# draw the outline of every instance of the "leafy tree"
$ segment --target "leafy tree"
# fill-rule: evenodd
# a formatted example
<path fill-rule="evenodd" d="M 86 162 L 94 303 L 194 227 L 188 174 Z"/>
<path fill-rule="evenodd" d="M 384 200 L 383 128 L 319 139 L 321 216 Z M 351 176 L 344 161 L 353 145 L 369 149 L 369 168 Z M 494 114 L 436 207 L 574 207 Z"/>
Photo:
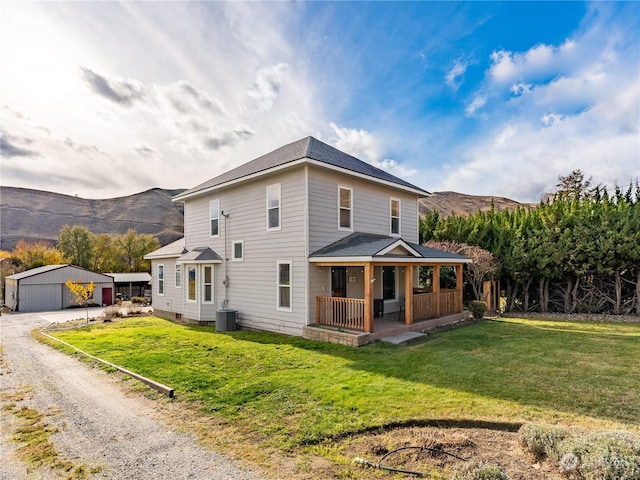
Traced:
<path fill-rule="evenodd" d="M 79 306 L 85 306 L 87 324 L 89 320 L 88 315 L 88 303 L 89 299 L 93 298 L 93 292 L 96 286 L 94 282 L 89 282 L 87 285 L 80 280 L 75 281 L 68 279 L 65 284 L 74 297 L 73 302 Z"/>
<path fill-rule="evenodd" d="M 125 234 L 117 238 L 116 243 L 119 246 L 124 262 L 126 272 L 147 271 L 150 269 L 150 262 L 144 259 L 144 255 L 160 247 L 159 241 L 150 234 L 140 234 L 130 228 Z"/>
<path fill-rule="evenodd" d="M 116 241 L 114 236 L 107 234 L 96 234 L 93 247 L 92 270 L 98 272 L 120 272 L 125 270 L 125 266 L 123 257 L 120 246 Z"/>
<path fill-rule="evenodd" d="M 28 242 L 21 240 L 16 246 L 11 255 L 22 267 L 25 271 L 34 268 L 46 265 L 62 264 L 66 263 L 61 252 L 49 245 L 46 241 L 40 240 L 33 242 Z"/>
<path fill-rule="evenodd" d="M 576 169 L 567 175 L 558 177 L 559 182 L 556 186 L 555 196 L 565 196 L 571 198 L 581 198 L 584 196 L 591 196 L 595 191 L 595 189 L 591 187 L 592 181 L 592 177 L 586 180 L 584 174 L 580 169 Z"/>
<path fill-rule="evenodd" d="M 86 228 L 75 224 L 73 227 L 65 226 L 60 230 L 57 247 L 71 264 L 79 266 L 88 269 L 92 267 L 92 261 L 93 249 L 95 241 L 95 235 Z"/>

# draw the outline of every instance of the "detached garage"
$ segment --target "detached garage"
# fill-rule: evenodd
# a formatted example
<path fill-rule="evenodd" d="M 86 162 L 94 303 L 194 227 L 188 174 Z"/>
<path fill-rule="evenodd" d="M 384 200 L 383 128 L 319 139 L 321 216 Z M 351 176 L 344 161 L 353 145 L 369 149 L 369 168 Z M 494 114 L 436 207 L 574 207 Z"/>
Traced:
<path fill-rule="evenodd" d="M 112 305 L 114 294 L 114 282 L 113 278 L 103 274 L 97 273 L 72 265 L 48 265 L 5 277 L 5 303 L 12 311 L 29 312 L 59 310 L 74 305 L 73 296 L 65 285 L 68 279 L 85 284 L 95 282 L 95 288 L 91 303 L 99 305 Z"/>

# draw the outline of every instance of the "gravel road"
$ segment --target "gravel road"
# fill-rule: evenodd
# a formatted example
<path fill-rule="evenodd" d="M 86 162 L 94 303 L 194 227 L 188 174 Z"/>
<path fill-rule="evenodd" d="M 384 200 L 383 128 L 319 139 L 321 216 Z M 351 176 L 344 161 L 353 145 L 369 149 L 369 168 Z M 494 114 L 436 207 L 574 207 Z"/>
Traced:
<path fill-rule="evenodd" d="M 62 457 L 76 465 L 84 465 L 86 470 L 97 469 L 97 473 L 91 473 L 88 478 L 155 480 L 161 479 L 254 480 L 267 478 L 256 472 L 244 469 L 234 461 L 200 447 L 193 436 L 173 431 L 160 418 L 157 404 L 147 398 L 127 396 L 107 374 L 38 342 L 31 337 L 30 330 L 56 321 L 60 322 L 78 317 L 78 311 L 29 314 L 25 313 L 0 316 L 0 338 L 3 360 L 0 364 L 0 392 L 5 397 L 26 388 L 30 390 L 19 404 L 31 407 L 46 415 L 46 422 L 59 430 L 50 439 Z M 44 469 L 34 471 L 14 455 L 17 445 L 11 441 L 11 422 L 16 421 L 10 412 L 0 410 L 0 480 L 64 478 L 64 472 Z M 97 316 L 97 309 L 89 315 Z"/>

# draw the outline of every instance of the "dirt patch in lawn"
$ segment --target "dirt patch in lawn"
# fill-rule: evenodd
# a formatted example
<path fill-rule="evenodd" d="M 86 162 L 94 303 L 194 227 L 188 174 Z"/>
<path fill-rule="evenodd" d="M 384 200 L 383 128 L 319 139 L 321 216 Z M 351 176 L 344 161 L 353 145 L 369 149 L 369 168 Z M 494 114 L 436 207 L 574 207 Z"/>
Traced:
<path fill-rule="evenodd" d="M 370 433 L 353 436 L 340 442 L 339 446 L 346 458 L 362 458 L 374 464 L 379 464 L 393 468 L 423 473 L 434 478 L 448 478 L 452 472 L 470 462 L 500 466 L 511 480 L 547 479 L 551 480 L 562 479 L 555 464 L 548 462 L 536 462 L 531 454 L 525 451 L 520 444 L 517 432 L 512 432 L 479 428 L 409 427 L 395 429 L 376 434 Z M 392 478 L 392 473 L 380 473 L 378 478 Z M 371 469 L 371 467 L 363 466 L 359 469 Z"/>

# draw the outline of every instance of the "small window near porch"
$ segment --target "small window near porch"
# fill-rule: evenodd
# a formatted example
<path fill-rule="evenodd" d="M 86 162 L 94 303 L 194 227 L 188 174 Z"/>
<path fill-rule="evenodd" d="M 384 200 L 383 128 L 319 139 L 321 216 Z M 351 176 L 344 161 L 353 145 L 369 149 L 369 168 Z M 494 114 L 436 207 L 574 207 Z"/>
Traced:
<path fill-rule="evenodd" d="M 158 294 L 160 295 L 164 295 L 164 265 L 159 265 L 158 268 Z"/>
<path fill-rule="evenodd" d="M 232 261 L 243 261 L 244 257 L 243 242 L 242 240 L 240 241 L 236 241 L 232 242 Z"/>
<path fill-rule="evenodd" d="M 277 310 L 292 311 L 291 300 L 291 269 L 292 263 L 289 261 L 284 262 L 279 260 L 277 263 Z"/>
<path fill-rule="evenodd" d="M 180 264 L 176 264 L 175 269 L 175 287 L 177 288 L 181 288 L 182 265 Z"/>

